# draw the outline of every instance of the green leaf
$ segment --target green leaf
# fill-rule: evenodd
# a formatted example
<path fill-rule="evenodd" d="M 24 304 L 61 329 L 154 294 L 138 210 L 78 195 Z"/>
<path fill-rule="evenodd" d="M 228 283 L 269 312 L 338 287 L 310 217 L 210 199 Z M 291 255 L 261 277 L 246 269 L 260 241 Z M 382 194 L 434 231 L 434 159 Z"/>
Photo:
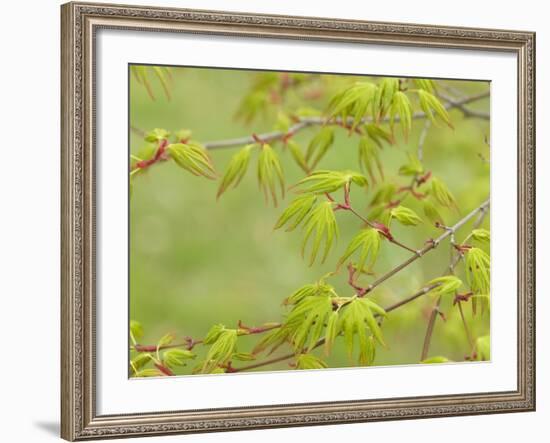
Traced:
<path fill-rule="evenodd" d="M 468 250 L 466 256 L 466 269 L 467 281 L 471 289 L 474 294 L 490 294 L 490 258 L 488 254 L 481 249 L 473 247 Z"/>
<path fill-rule="evenodd" d="M 447 207 L 456 207 L 456 201 L 453 195 L 448 188 L 445 183 L 436 177 L 432 177 L 431 180 L 432 187 L 431 188 L 433 196 L 437 201 L 440 205 Z"/>
<path fill-rule="evenodd" d="M 313 349 L 321 337 L 325 323 L 330 315 L 333 311 L 332 294 L 326 293 L 304 298 L 297 304 L 293 308 L 282 327 L 292 331 L 290 337 L 295 350 L 299 352 L 307 345 L 308 352 Z"/>
<path fill-rule="evenodd" d="M 386 204 L 390 202 L 397 191 L 397 187 L 392 183 L 387 183 L 379 186 L 372 198 L 370 202 L 370 206 L 373 206 L 381 204 Z"/>
<path fill-rule="evenodd" d="M 189 142 L 185 144 L 181 143 L 175 143 L 167 145 L 167 151 L 177 165 L 197 176 L 202 176 L 211 179 L 216 179 L 216 173 L 214 169 L 210 158 L 205 148 L 201 145 L 195 142 Z"/>
<path fill-rule="evenodd" d="M 223 331 L 225 330 L 225 325 L 221 324 L 215 324 L 215 325 L 211 327 L 203 341 L 205 345 L 206 344 L 211 344 L 215 342 Z"/>
<path fill-rule="evenodd" d="M 170 344 L 173 342 L 174 338 L 175 338 L 173 334 L 169 333 L 161 337 L 157 343 L 157 349 Z"/>
<path fill-rule="evenodd" d="M 406 94 L 400 91 L 396 91 L 393 96 L 392 104 L 389 111 L 390 119 L 390 128 L 394 134 L 394 126 L 396 118 L 399 117 L 401 126 L 405 139 L 407 139 L 412 127 L 412 106 L 410 101 Z"/>
<path fill-rule="evenodd" d="M 358 339 L 359 349 L 359 364 L 366 365 L 372 364 L 374 357 L 374 339 L 385 347 L 381 330 L 374 316 L 373 310 L 375 314 L 385 316 L 385 311 L 378 305 L 368 298 L 355 298 L 340 309 L 340 329 L 343 333 L 348 356 L 352 357 L 355 345 L 355 335 Z M 368 329 L 374 338 L 373 340 L 369 339 L 367 333 Z"/>
<path fill-rule="evenodd" d="M 136 340 L 138 340 L 143 337 L 143 329 L 142 325 L 138 321 L 132 320 L 130 322 L 130 332 L 132 337 Z"/>
<path fill-rule="evenodd" d="M 334 342 L 340 331 L 339 328 L 339 314 L 337 311 L 333 311 L 329 316 L 327 322 L 325 333 L 325 338 L 324 349 L 325 355 L 330 355 Z"/>
<path fill-rule="evenodd" d="M 227 363 L 235 352 L 237 341 L 237 330 L 233 329 L 223 329 L 219 334 L 214 342 L 213 342 L 208 351 L 201 369 L 201 372 L 205 373 L 209 373 L 219 366 Z"/>
<path fill-rule="evenodd" d="M 351 240 L 344 254 L 340 259 L 338 265 L 341 266 L 352 254 L 358 250 L 360 250 L 359 259 L 356 266 L 360 269 L 366 268 L 370 269 L 375 263 L 379 253 L 381 242 L 380 233 L 375 229 L 369 227 L 362 230 Z"/>
<path fill-rule="evenodd" d="M 447 111 L 439 99 L 429 92 L 422 89 L 417 90 L 419 98 L 421 108 L 426 115 L 431 121 L 435 123 L 435 115 L 441 118 L 449 127 L 453 128 L 449 115 Z"/>
<path fill-rule="evenodd" d="M 145 139 L 148 142 L 159 142 L 167 139 L 170 135 L 170 133 L 164 129 L 158 128 L 153 129 L 153 130 L 146 134 Z"/>
<path fill-rule="evenodd" d="M 426 364 L 435 364 L 452 362 L 452 360 L 450 360 L 447 358 L 443 356 L 434 356 L 421 361 L 421 363 Z"/>
<path fill-rule="evenodd" d="M 491 357 L 491 351 L 490 353 L 491 344 L 490 335 L 479 337 L 476 341 L 476 359 L 479 361 L 489 361 Z"/>
<path fill-rule="evenodd" d="M 471 301 L 472 299 L 472 304 L 473 308 L 475 305 L 474 311 L 474 313 L 477 308 L 478 301 L 481 305 L 481 310 L 482 314 L 487 311 L 488 313 L 490 310 L 490 295 L 488 294 L 475 294 L 470 297 Z"/>
<path fill-rule="evenodd" d="M 439 223 L 445 225 L 444 219 L 443 218 L 435 206 L 430 200 L 426 199 L 423 202 L 423 209 L 424 213 L 429 220 L 434 224 Z"/>
<path fill-rule="evenodd" d="M 424 168 L 422 164 L 418 158 L 415 154 L 407 153 L 408 158 L 408 162 L 400 167 L 398 173 L 405 176 L 416 176 L 421 174 L 424 172 Z"/>
<path fill-rule="evenodd" d="M 164 376 L 164 375 L 160 370 L 151 368 L 147 368 L 139 371 L 135 374 L 135 377 L 155 377 Z"/>
<path fill-rule="evenodd" d="M 355 184 L 361 187 L 367 186 L 368 182 L 367 179 L 363 175 L 353 171 L 341 171 L 319 170 L 313 172 L 308 176 L 298 182 L 296 186 L 302 188 L 297 192 L 321 194 L 333 192 L 353 182 Z"/>
<path fill-rule="evenodd" d="M 478 242 L 487 244 L 490 243 L 490 233 L 488 230 L 479 228 L 480 229 L 473 229 L 471 233 L 471 237 Z"/>
<path fill-rule="evenodd" d="M 286 113 L 279 111 L 277 115 L 277 118 L 274 129 L 280 131 L 286 134 L 289 130 L 292 122 L 290 118 Z"/>
<path fill-rule="evenodd" d="M 192 134 L 192 131 L 187 129 L 181 129 L 175 133 L 175 136 L 178 141 L 182 143 L 184 143 L 188 142 Z"/>
<path fill-rule="evenodd" d="M 359 124 L 365 115 L 375 96 L 378 86 L 373 83 L 367 82 L 358 82 L 353 85 L 345 89 L 332 98 L 328 110 L 328 119 L 332 118 L 336 116 L 340 116 L 346 125 L 348 117 L 353 117 L 352 130 Z"/>
<path fill-rule="evenodd" d="M 433 80 L 429 79 L 425 79 L 415 78 L 413 81 L 416 87 L 423 90 L 433 94 L 435 92 L 436 86 L 435 82 Z"/>
<path fill-rule="evenodd" d="M 443 296 L 455 293 L 463 284 L 461 279 L 453 275 L 448 275 L 446 276 L 438 277 L 428 282 L 425 286 L 439 285 L 430 291 L 434 295 L 439 296 Z"/>
<path fill-rule="evenodd" d="M 293 158 L 296 163 L 305 173 L 309 173 L 309 168 L 307 164 L 306 160 L 299 145 L 293 140 L 289 140 L 287 143 L 287 146 Z"/>
<path fill-rule="evenodd" d="M 152 361 L 152 356 L 148 353 L 139 353 L 137 356 L 130 360 L 130 367 L 131 367 L 134 374 L 135 375 L 146 365 L 151 361 Z"/>
<path fill-rule="evenodd" d="M 218 198 L 231 186 L 235 187 L 240 183 L 246 172 L 248 167 L 251 155 L 251 151 L 257 144 L 249 144 L 238 151 L 234 154 L 229 163 L 226 171 L 220 183 L 217 193 Z"/>
<path fill-rule="evenodd" d="M 313 137 L 309 144 L 307 149 L 305 159 L 308 163 L 311 159 L 311 168 L 314 168 L 318 163 L 324 156 L 332 145 L 334 141 L 334 132 L 331 127 L 325 126 Z"/>
<path fill-rule="evenodd" d="M 304 223 L 304 236 L 302 244 L 302 255 L 303 257 L 310 238 L 312 239 L 312 243 L 309 262 L 310 267 L 314 263 L 322 244 L 324 243 L 324 250 L 321 262 L 325 261 L 335 240 L 338 236 L 338 228 L 334 214 L 332 202 L 329 201 L 318 204 L 308 215 Z"/>
<path fill-rule="evenodd" d="M 245 361 L 252 361 L 256 359 L 256 356 L 252 353 L 241 352 L 237 352 L 232 355 L 232 360 Z"/>
<path fill-rule="evenodd" d="M 184 349 L 171 349 L 164 352 L 162 358 L 163 362 L 167 367 L 171 368 L 185 366 L 186 360 L 193 359 L 197 356 L 194 353 L 188 350 Z"/>
<path fill-rule="evenodd" d="M 276 186 L 278 181 L 282 198 L 284 198 L 285 190 L 284 176 L 278 156 L 272 148 L 267 144 L 262 144 L 261 151 L 258 160 L 258 167 L 257 171 L 258 181 L 260 188 L 264 193 L 265 198 L 267 202 L 270 195 L 275 207 L 278 205 Z"/>
<path fill-rule="evenodd" d="M 399 89 L 399 79 L 395 78 L 384 78 L 376 91 L 375 96 L 373 102 L 373 117 L 377 123 L 383 118 L 390 107 L 392 103 L 394 95 Z"/>
<path fill-rule="evenodd" d="M 316 195 L 309 194 L 306 194 L 296 197 L 283 212 L 276 223 L 274 229 L 278 229 L 287 224 L 287 231 L 292 231 L 302 222 L 312 209 L 317 199 Z"/>
<path fill-rule="evenodd" d="M 383 148 L 382 140 L 383 141 L 391 145 L 394 141 L 391 134 L 376 124 L 370 123 L 365 125 L 365 127 L 367 134 L 378 146 L 378 147 Z"/>
<path fill-rule="evenodd" d="M 308 284 L 303 286 L 299 288 L 283 301 L 283 305 L 295 305 L 299 303 L 307 297 L 315 296 L 320 295 L 326 295 L 335 294 L 332 286 L 325 283 L 322 280 L 312 284 Z"/>
<path fill-rule="evenodd" d="M 153 70 L 160 82 L 167 99 L 170 100 L 171 96 L 169 84 L 169 78 L 167 74 L 169 68 L 165 67 L 153 66 L 152 68 Z"/>
<path fill-rule="evenodd" d="M 359 164 L 362 170 L 366 169 L 372 182 L 376 183 L 374 172 L 375 166 L 382 181 L 384 180 L 384 173 L 377 146 L 367 137 L 363 136 L 360 140 L 358 147 Z"/>
<path fill-rule="evenodd" d="M 390 211 L 391 217 L 395 218 L 397 221 L 406 226 L 415 226 L 422 222 L 420 218 L 412 209 L 402 206 L 397 206 Z"/>
<path fill-rule="evenodd" d="M 326 368 L 329 366 L 323 361 L 314 355 L 308 354 L 300 354 L 296 360 L 296 369 L 304 370 L 317 369 L 321 369 Z"/>
<path fill-rule="evenodd" d="M 255 90 L 244 96 L 240 104 L 236 113 L 236 118 L 241 118 L 248 124 L 253 120 L 261 113 L 265 113 L 269 105 L 269 91 L 261 89 L 263 90 Z"/>

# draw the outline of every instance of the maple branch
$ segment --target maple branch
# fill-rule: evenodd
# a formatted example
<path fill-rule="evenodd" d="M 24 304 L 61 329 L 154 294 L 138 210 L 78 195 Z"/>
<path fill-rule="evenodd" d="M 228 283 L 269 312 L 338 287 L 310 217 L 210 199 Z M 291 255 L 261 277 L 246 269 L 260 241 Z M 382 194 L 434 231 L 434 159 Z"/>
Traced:
<path fill-rule="evenodd" d="M 425 360 L 428 355 L 436 319 L 439 312 L 439 308 L 441 303 L 441 296 L 439 296 L 430 314 L 429 318 L 421 355 L 421 361 Z M 479 213 L 478 219 L 474 222 L 473 229 L 474 229 L 480 226 L 486 216 L 489 203 L 488 199 L 483 206 L 478 207 L 476 213 Z M 454 249 L 451 249 L 451 261 L 448 267 L 448 274 L 453 274 L 455 268 L 462 257 L 461 253 L 454 254 Z M 469 332 L 467 330 L 467 334 L 470 341 Z M 462 308 L 461 313 L 462 315 Z"/>
<path fill-rule="evenodd" d="M 341 118 L 337 118 L 328 120 L 323 117 L 301 117 L 297 123 L 290 127 L 288 131 L 274 131 L 256 135 L 256 137 L 266 143 L 282 139 L 309 127 L 314 126 L 330 124 L 347 127 L 346 125 L 352 125 L 354 119 L 350 116 L 345 123 Z M 466 115 L 470 117 L 476 117 L 484 119 L 489 119 L 489 115 L 464 108 L 464 105 L 489 97 L 489 93 L 483 93 L 456 100 L 449 97 L 441 97 L 448 103 L 444 106 L 447 110 L 455 108 L 459 109 Z M 256 142 L 256 138 L 251 135 L 230 139 L 214 141 L 208 141 L 202 144 L 206 149 L 215 149 L 226 148 L 254 143 Z M 425 112 L 417 112 L 412 115 L 412 119 L 421 119 L 426 117 Z M 373 121 L 372 118 L 363 118 L 360 123 L 368 123 Z M 144 132 L 132 126 L 132 130 L 137 133 L 137 131 Z M 395 123 L 399 122 L 400 118 L 397 115 L 394 120 Z M 390 118 L 386 117 L 380 122 L 388 122 Z"/>
<path fill-rule="evenodd" d="M 232 372 L 241 372 L 255 369 L 290 359 L 296 356 L 296 353 L 292 352 L 255 363 L 237 368 L 232 368 Z M 408 297 L 385 308 L 385 312 L 387 313 L 407 304 L 426 294 L 440 285 L 438 284 L 434 284 L 425 287 Z M 311 349 L 315 349 L 321 346 L 325 343 L 325 339 L 320 339 Z M 379 317 L 379 314 L 374 314 L 375 317 Z"/>

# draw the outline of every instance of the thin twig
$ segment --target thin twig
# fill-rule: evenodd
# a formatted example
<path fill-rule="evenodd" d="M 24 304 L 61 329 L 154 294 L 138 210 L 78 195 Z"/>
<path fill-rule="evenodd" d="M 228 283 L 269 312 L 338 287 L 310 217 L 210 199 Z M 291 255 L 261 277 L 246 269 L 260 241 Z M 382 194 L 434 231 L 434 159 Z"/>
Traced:
<path fill-rule="evenodd" d="M 436 248 L 439 244 L 442 241 L 451 235 L 465 224 L 478 213 L 486 210 L 490 203 L 490 199 L 487 200 L 451 227 L 450 227 L 442 234 L 434 240 L 429 241 L 425 247 L 420 250 L 416 251 L 414 255 L 380 277 L 366 288 L 368 293 L 379 285 L 393 276 L 428 252 Z"/>
<path fill-rule="evenodd" d="M 423 344 L 421 357 L 421 361 L 425 360 L 428 355 L 435 323 L 441 302 L 441 297 L 440 295 L 431 311 Z M 473 225 L 473 229 L 475 229 L 481 225 L 486 215 L 489 204 L 489 199 L 484 204 L 477 208 L 479 213 L 478 217 Z M 461 253 L 454 254 L 454 248 L 451 248 L 451 261 L 448 268 L 448 274 L 453 274 L 455 268 L 462 257 Z M 468 330 L 467 334 L 469 334 Z"/>

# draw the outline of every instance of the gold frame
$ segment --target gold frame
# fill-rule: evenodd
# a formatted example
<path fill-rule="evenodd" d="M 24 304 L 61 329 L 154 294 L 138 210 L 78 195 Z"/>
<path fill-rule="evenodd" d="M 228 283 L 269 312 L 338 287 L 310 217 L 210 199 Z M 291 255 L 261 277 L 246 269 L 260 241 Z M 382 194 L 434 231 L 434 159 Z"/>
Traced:
<path fill-rule="evenodd" d="M 510 31 L 283 16 L 103 4 L 69 3 L 62 6 L 61 72 L 62 76 L 62 213 L 62 283 L 61 436 L 70 441 L 100 438 L 202 432 L 418 418 L 535 410 L 535 34 L 531 32 Z M 138 414 L 98 416 L 95 411 L 94 331 L 95 327 L 95 264 L 94 73 L 94 34 L 100 28 L 198 33 L 222 35 L 419 46 L 434 48 L 463 48 L 513 52 L 518 58 L 518 383 L 516 391 L 375 400 L 333 402 Z"/>

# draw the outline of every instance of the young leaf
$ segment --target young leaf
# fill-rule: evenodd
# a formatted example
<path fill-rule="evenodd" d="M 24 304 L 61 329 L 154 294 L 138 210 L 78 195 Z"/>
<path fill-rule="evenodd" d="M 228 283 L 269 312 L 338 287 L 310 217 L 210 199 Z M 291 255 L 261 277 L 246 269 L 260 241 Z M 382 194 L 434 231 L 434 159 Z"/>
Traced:
<path fill-rule="evenodd" d="M 350 242 L 344 254 L 339 261 L 339 266 L 343 264 L 354 252 L 360 249 L 359 259 L 357 263 L 358 269 L 364 269 L 366 265 L 367 269 L 369 269 L 374 265 L 379 253 L 381 242 L 380 233 L 375 229 L 369 227 L 360 231 Z"/>
<path fill-rule="evenodd" d="M 421 174 L 424 172 L 424 168 L 422 164 L 418 158 L 415 154 L 407 153 L 408 158 L 408 162 L 400 167 L 398 174 L 406 176 L 416 176 Z"/>
<path fill-rule="evenodd" d="M 205 345 L 206 344 L 211 344 L 215 342 L 223 331 L 225 330 L 225 326 L 224 325 L 220 323 L 215 325 L 211 327 L 203 341 Z"/>
<path fill-rule="evenodd" d="M 153 130 L 146 134 L 145 139 L 148 142 L 159 142 L 167 139 L 170 135 L 170 133 L 164 129 L 158 128 L 153 129 Z"/>
<path fill-rule="evenodd" d="M 340 329 L 344 335 L 344 339 L 347 351 L 350 358 L 353 354 L 354 346 L 354 338 L 357 334 L 359 345 L 359 363 L 365 365 L 371 364 L 374 356 L 374 341 L 369 339 L 367 335 L 367 328 L 379 343 L 385 346 L 383 339 L 381 330 L 374 316 L 373 311 L 378 315 L 386 316 L 386 312 L 369 298 L 355 298 L 340 309 Z"/>
<path fill-rule="evenodd" d="M 167 151 L 177 165 L 197 176 L 202 176 L 211 179 L 216 179 L 216 173 L 214 169 L 210 158 L 205 148 L 201 145 L 195 142 L 189 142 L 185 144 L 181 143 L 175 143 L 167 145 Z"/>
<path fill-rule="evenodd" d="M 142 324 L 134 320 L 130 320 L 130 332 L 133 339 L 137 341 L 138 340 L 143 336 L 143 329 Z"/>
<path fill-rule="evenodd" d="M 389 144 L 393 144 L 394 142 L 391 134 L 379 126 L 373 123 L 365 124 L 365 128 L 369 137 L 377 144 L 379 148 L 383 148 L 382 140 L 383 141 Z"/>
<path fill-rule="evenodd" d="M 291 340 L 295 350 L 299 352 L 305 347 L 307 341 L 307 350 L 309 351 L 313 349 L 320 338 L 321 338 L 325 323 L 330 315 L 333 311 L 332 294 L 323 294 L 319 295 L 306 297 L 293 307 L 287 318 L 283 327 L 292 330 Z"/>
<path fill-rule="evenodd" d="M 442 206 L 449 207 L 456 207 L 456 201 L 454 197 L 446 185 L 441 180 L 436 177 L 432 177 L 431 180 L 432 185 L 431 189 L 434 197 Z"/>
<path fill-rule="evenodd" d="M 421 361 L 421 363 L 426 364 L 432 364 L 445 363 L 452 362 L 452 360 L 450 360 L 447 358 L 443 356 L 434 356 Z"/>
<path fill-rule="evenodd" d="M 453 275 L 449 275 L 445 276 L 439 277 L 428 282 L 426 286 L 439 285 L 430 291 L 433 295 L 438 296 L 443 296 L 453 294 L 461 287 L 463 283 L 461 279 Z"/>
<path fill-rule="evenodd" d="M 379 155 L 378 149 L 372 141 L 367 137 L 363 136 L 360 140 L 358 147 L 359 164 L 362 170 L 366 169 L 372 182 L 374 183 L 376 182 L 374 174 L 375 166 L 382 181 L 384 180 L 384 176 L 382 164 Z"/>
<path fill-rule="evenodd" d="M 429 220 L 434 224 L 439 223 L 445 225 L 444 219 L 443 218 L 435 206 L 430 200 L 426 199 L 423 202 L 423 209 L 424 213 Z"/>
<path fill-rule="evenodd" d="M 339 314 L 337 311 L 333 311 L 329 316 L 327 322 L 325 333 L 325 337 L 324 350 L 326 356 L 330 355 L 334 342 L 339 333 Z"/>
<path fill-rule="evenodd" d="M 262 89 L 260 90 L 255 90 L 245 96 L 244 97 L 241 102 L 236 113 L 236 118 L 241 118 L 248 124 L 261 113 L 265 113 L 266 110 L 269 104 L 268 95 L 268 91 Z"/>
<path fill-rule="evenodd" d="M 162 358 L 163 362 L 168 368 L 172 368 L 180 366 L 185 366 L 186 360 L 193 359 L 197 356 L 194 353 L 188 350 L 182 349 L 171 349 L 164 352 Z"/>
<path fill-rule="evenodd" d="M 318 163 L 324 156 L 328 150 L 332 145 L 334 141 L 334 132 L 331 127 L 325 126 L 313 137 L 309 144 L 307 149 L 305 159 L 308 163 L 311 159 L 311 167 L 309 168 L 314 168 Z"/>
<path fill-rule="evenodd" d="M 232 360 L 245 361 L 252 361 L 256 359 L 256 357 L 255 355 L 251 353 L 241 352 L 237 352 L 232 355 Z"/>
<path fill-rule="evenodd" d="M 310 172 L 305 158 L 299 145 L 293 140 L 289 140 L 287 143 L 287 146 L 294 160 L 299 167 L 306 173 Z"/>
<path fill-rule="evenodd" d="M 204 373 L 209 373 L 216 368 L 227 363 L 235 352 L 237 341 L 237 330 L 233 329 L 223 329 L 212 344 L 206 355 L 201 371 Z"/>
<path fill-rule="evenodd" d="M 375 96 L 373 102 L 373 117 L 377 123 L 384 116 L 390 107 L 393 100 L 393 96 L 399 89 L 399 80 L 396 78 L 384 78 L 376 91 Z"/>
<path fill-rule="evenodd" d="M 473 247 L 469 249 L 466 256 L 466 267 L 467 281 L 472 291 L 476 294 L 490 294 L 490 258 L 488 254 L 481 249 Z"/>
<path fill-rule="evenodd" d="M 479 337 L 476 341 L 476 359 L 479 361 L 489 361 L 491 357 L 490 347 L 491 343 L 490 336 L 486 334 L 486 336 Z"/>
<path fill-rule="evenodd" d="M 306 370 L 311 369 L 321 369 L 329 367 L 324 361 L 313 355 L 309 354 L 301 354 L 297 357 L 296 364 L 296 369 Z"/>
<path fill-rule="evenodd" d="M 306 194 L 296 197 L 283 212 L 276 223 L 274 229 L 278 229 L 287 224 L 287 231 L 292 231 L 299 225 L 310 212 L 314 205 L 317 199 L 316 195 L 310 194 Z"/>
<path fill-rule="evenodd" d="M 448 112 L 438 98 L 423 89 L 417 90 L 419 98 L 421 108 L 428 118 L 433 122 L 435 122 L 435 118 L 434 113 L 444 121 L 449 127 L 453 128 Z"/>
<path fill-rule="evenodd" d="M 258 145 L 254 144 L 249 144 L 238 151 L 234 154 L 229 163 L 226 171 L 220 183 L 217 193 L 217 199 L 231 186 L 236 187 L 240 182 L 246 173 L 249 163 L 252 149 Z"/>
<path fill-rule="evenodd" d="M 425 79 L 415 78 L 413 81 L 418 89 L 421 89 L 428 92 L 433 94 L 435 92 L 436 86 L 435 82 L 433 80 L 429 79 Z"/>
<path fill-rule="evenodd" d="M 279 184 L 282 197 L 284 198 L 285 188 L 283 172 L 280 163 L 278 156 L 272 148 L 268 144 L 262 145 L 260 154 L 258 160 L 258 171 L 257 169 L 258 180 L 260 187 L 263 191 L 267 203 L 268 197 L 270 195 L 273 201 L 275 207 L 278 205 L 276 186 L 276 181 Z"/>
<path fill-rule="evenodd" d="M 308 284 L 301 287 L 295 291 L 288 297 L 283 301 L 283 305 L 295 305 L 299 303 L 304 299 L 308 297 L 319 295 L 326 295 L 335 294 L 332 286 L 327 284 L 322 281 L 320 281 L 313 284 Z"/>
<path fill-rule="evenodd" d="M 392 104 L 389 111 L 390 119 L 390 127 L 393 134 L 394 130 L 394 124 L 397 116 L 399 117 L 401 126 L 405 139 L 407 139 L 412 126 L 412 106 L 410 100 L 404 92 L 396 91 L 393 96 Z"/>
<path fill-rule="evenodd" d="M 171 344 L 175 338 L 173 334 L 169 333 L 161 337 L 157 343 L 157 350 L 163 347 L 164 346 Z"/>
<path fill-rule="evenodd" d="M 314 263 L 320 249 L 322 243 L 324 243 L 324 250 L 321 261 L 323 263 L 326 259 L 335 240 L 338 236 L 338 228 L 334 214 L 332 202 L 326 201 L 316 206 L 308 215 L 304 225 L 304 238 L 302 244 L 302 257 L 305 253 L 305 250 L 310 238 L 312 238 L 312 243 L 309 262 L 310 267 Z"/>
<path fill-rule="evenodd" d="M 381 204 L 386 204 L 390 202 L 397 191 L 397 187 L 392 183 L 387 183 L 379 186 L 377 190 L 371 200 L 369 204 L 371 206 L 375 206 Z"/>
<path fill-rule="evenodd" d="M 131 367 L 134 374 L 135 375 L 146 365 L 151 361 L 152 361 L 152 357 L 151 354 L 147 353 L 139 353 L 137 356 L 130 360 L 130 367 Z"/>
<path fill-rule="evenodd" d="M 359 124 L 366 113 L 371 103 L 374 99 L 378 86 L 373 83 L 367 82 L 357 82 L 336 95 L 329 104 L 328 115 L 329 119 L 336 116 L 340 116 L 346 125 L 349 116 L 353 117 L 352 130 Z"/>
<path fill-rule="evenodd" d="M 295 186 L 302 187 L 298 192 L 321 194 L 333 192 L 353 182 L 355 184 L 361 187 L 367 186 L 368 182 L 366 178 L 363 175 L 353 171 L 340 171 L 320 170 L 313 172 L 308 176 L 303 179 Z"/>
<path fill-rule="evenodd" d="M 490 243 L 490 233 L 488 230 L 479 228 L 480 229 L 474 229 L 471 234 L 472 238 L 477 241 L 481 243 L 486 243 L 486 244 Z"/>
<path fill-rule="evenodd" d="M 402 206 L 397 206 L 390 211 L 391 217 L 395 218 L 397 221 L 406 226 L 415 226 L 422 222 L 420 218 L 414 211 L 409 208 Z"/>

